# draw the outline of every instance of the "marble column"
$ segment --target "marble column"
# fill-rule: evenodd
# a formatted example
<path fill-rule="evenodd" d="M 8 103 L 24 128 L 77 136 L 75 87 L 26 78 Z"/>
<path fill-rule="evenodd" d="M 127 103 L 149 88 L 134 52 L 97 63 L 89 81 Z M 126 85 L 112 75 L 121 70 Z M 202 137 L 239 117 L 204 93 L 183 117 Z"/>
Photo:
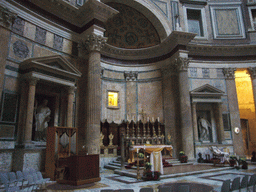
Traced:
<path fill-rule="evenodd" d="M 216 112 L 215 114 L 217 115 L 215 116 L 217 121 L 216 120 L 217 125 L 217 129 L 218 143 L 222 144 L 225 143 L 224 127 L 223 123 L 222 110 L 222 103 L 218 103 L 214 104 L 214 109 Z"/>
<path fill-rule="evenodd" d="M 179 73 L 179 83 L 180 103 L 180 107 L 181 123 L 182 143 L 183 151 L 185 152 L 189 159 L 194 158 L 194 150 L 193 131 L 192 122 L 191 109 L 190 98 L 189 89 L 188 70 L 189 60 L 186 58 L 185 58 L 180 57 L 176 58 L 174 63 Z"/>
<path fill-rule="evenodd" d="M 197 117 L 196 107 L 197 103 L 195 102 L 193 102 L 192 105 L 192 118 L 193 124 L 194 136 L 194 140 L 195 144 L 199 142 L 198 134 L 198 130 Z"/>
<path fill-rule="evenodd" d="M 163 100 L 164 106 L 163 104 L 164 116 L 165 134 L 166 140 L 168 135 L 170 135 L 173 148 L 173 157 L 178 159 L 179 153 L 182 149 L 183 150 L 181 146 L 182 145 L 180 129 L 179 128 L 179 104 L 178 106 L 179 100 L 178 83 L 178 75 L 174 72 L 176 67 L 172 66 L 172 63 L 168 63 L 167 67 L 162 68 L 162 73 L 163 79 L 162 77 L 163 95 Z"/>
<path fill-rule="evenodd" d="M 250 66 L 249 71 L 251 77 L 253 90 L 254 100 L 255 110 L 256 112 L 256 67 L 251 67 Z M 256 116 L 256 113 L 255 114 Z"/>
<path fill-rule="evenodd" d="M 67 111 L 67 119 L 66 126 L 69 127 L 73 127 L 73 107 L 74 97 L 75 91 L 75 87 L 69 87 L 68 90 L 68 96 Z"/>
<path fill-rule="evenodd" d="M 86 149 L 89 154 L 100 154 L 100 134 L 101 100 L 101 67 L 100 62 L 101 56 L 100 51 L 106 42 L 106 38 L 95 34 L 87 35 L 87 39 L 84 41 L 84 45 L 89 54 L 88 58 L 87 93 L 87 99 L 86 108 L 87 114 L 86 118 L 87 120 L 86 124 L 85 139 L 85 143 Z"/>
<path fill-rule="evenodd" d="M 236 70 L 235 68 L 224 68 L 223 70 L 224 76 L 225 74 L 226 82 L 227 94 L 229 106 L 230 117 L 231 125 L 231 129 L 233 137 L 233 141 L 234 153 L 235 153 L 240 156 L 242 156 L 245 154 L 244 151 L 244 145 L 243 141 L 242 132 L 240 131 L 241 132 L 237 134 L 234 132 L 234 128 L 237 127 L 241 129 L 240 119 L 240 115 L 239 111 L 237 95 L 236 89 L 235 78 L 235 74 L 234 74 Z"/>
<path fill-rule="evenodd" d="M 35 98 L 36 86 L 38 79 L 34 78 L 30 78 L 28 79 L 27 80 L 29 85 L 28 88 L 28 93 L 27 106 L 26 115 L 24 137 L 24 143 L 25 145 L 31 143 L 32 135 L 33 116 L 34 112 L 34 104 Z"/>

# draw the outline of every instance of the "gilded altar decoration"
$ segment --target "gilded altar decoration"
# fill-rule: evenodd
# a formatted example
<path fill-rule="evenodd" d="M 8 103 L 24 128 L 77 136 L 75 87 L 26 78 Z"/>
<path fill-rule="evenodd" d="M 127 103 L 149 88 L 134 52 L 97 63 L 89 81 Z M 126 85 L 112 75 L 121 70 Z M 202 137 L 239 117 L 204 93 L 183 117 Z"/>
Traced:
<path fill-rule="evenodd" d="M 118 92 L 110 91 L 108 91 L 108 107 L 116 108 L 120 107 L 118 105 Z"/>

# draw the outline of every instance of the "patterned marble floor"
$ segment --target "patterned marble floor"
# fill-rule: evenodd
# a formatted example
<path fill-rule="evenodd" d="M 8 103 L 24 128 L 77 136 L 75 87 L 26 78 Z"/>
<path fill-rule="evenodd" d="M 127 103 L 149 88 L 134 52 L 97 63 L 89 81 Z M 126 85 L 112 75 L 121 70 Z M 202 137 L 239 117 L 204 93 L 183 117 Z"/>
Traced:
<path fill-rule="evenodd" d="M 72 191 L 87 192 L 100 192 L 101 189 L 134 189 L 135 192 L 139 192 L 140 188 L 149 186 L 156 189 L 159 185 L 164 184 L 178 182 L 191 182 L 200 183 L 212 186 L 215 192 L 219 192 L 223 181 L 227 179 L 231 179 L 232 180 L 236 177 L 241 177 L 241 178 L 245 175 L 251 175 L 256 173 L 256 164 L 254 165 L 249 165 L 248 170 L 236 169 L 232 169 L 214 172 L 210 173 L 206 173 L 181 177 L 162 179 L 159 181 L 137 181 L 137 179 L 125 176 L 121 176 L 116 174 L 111 170 L 103 169 L 101 172 L 101 180 L 99 183 L 101 184 L 100 188 L 89 189 L 83 188 L 85 189 L 77 189 Z"/>

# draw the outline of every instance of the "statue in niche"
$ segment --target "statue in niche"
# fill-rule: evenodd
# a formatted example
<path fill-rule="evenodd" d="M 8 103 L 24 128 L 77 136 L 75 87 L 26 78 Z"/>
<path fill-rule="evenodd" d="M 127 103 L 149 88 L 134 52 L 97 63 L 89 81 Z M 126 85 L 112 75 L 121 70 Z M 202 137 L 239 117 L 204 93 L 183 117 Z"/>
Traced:
<path fill-rule="evenodd" d="M 200 136 L 200 141 L 209 141 L 209 131 L 211 127 L 211 125 L 208 120 L 207 120 L 204 118 L 200 116 L 198 119 L 199 135 L 200 133 L 199 138 Z"/>
<path fill-rule="evenodd" d="M 50 117 L 51 111 L 49 107 L 47 107 L 48 101 L 49 100 L 45 100 L 47 99 L 43 100 L 42 104 L 38 106 L 38 108 L 36 110 L 35 121 L 36 119 L 36 125 L 35 140 L 38 141 L 46 141 L 46 133 L 48 125 L 49 120 L 50 122 Z"/>

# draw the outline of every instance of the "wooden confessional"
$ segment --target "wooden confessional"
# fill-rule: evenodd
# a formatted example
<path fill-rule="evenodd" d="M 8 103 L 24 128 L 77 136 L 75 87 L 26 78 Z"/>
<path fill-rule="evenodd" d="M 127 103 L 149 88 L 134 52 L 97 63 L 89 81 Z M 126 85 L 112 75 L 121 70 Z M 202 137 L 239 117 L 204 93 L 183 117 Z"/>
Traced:
<path fill-rule="evenodd" d="M 58 183 L 62 183 L 74 185 L 80 185 L 88 183 L 92 183 L 100 180 L 99 171 L 99 155 L 92 155 L 78 154 L 77 137 L 77 128 L 61 127 L 49 127 L 47 130 L 46 160 L 45 166 L 46 176 L 51 178 L 51 180 L 57 180 Z"/>

